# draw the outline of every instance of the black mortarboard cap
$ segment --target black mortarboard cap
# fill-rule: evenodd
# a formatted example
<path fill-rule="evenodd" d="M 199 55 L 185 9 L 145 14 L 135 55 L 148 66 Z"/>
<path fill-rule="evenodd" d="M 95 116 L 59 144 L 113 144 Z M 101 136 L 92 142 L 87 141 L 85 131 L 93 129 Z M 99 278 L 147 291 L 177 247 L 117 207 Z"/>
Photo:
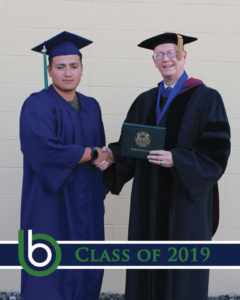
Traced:
<path fill-rule="evenodd" d="M 182 38 L 182 44 L 184 45 L 193 42 L 197 40 L 197 38 L 193 37 L 187 36 L 180 34 L 168 32 L 166 32 L 150 38 L 145 40 L 139 44 L 137 45 L 140 47 L 152 50 L 154 50 L 155 47 L 161 44 L 170 43 L 175 43 L 177 46 Z"/>
<path fill-rule="evenodd" d="M 93 42 L 89 40 L 78 35 L 65 31 L 64 31 L 59 34 L 31 49 L 31 50 L 42 53 L 45 46 L 46 50 L 46 54 L 49 55 L 49 59 L 50 59 L 56 56 L 65 55 L 76 54 L 80 56 L 81 57 L 82 55 L 80 51 L 78 50 L 92 43 Z"/>

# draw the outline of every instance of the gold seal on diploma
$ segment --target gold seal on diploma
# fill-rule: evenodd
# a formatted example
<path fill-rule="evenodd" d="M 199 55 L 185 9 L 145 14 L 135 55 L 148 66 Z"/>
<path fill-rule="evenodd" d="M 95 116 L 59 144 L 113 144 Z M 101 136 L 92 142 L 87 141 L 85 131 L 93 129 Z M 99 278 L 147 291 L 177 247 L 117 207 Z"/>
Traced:
<path fill-rule="evenodd" d="M 135 137 L 135 140 L 136 144 L 140 147 L 147 147 L 151 142 L 151 138 L 149 133 L 145 131 L 141 131 L 137 132 L 137 133 Z"/>
<path fill-rule="evenodd" d="M 136 158 L 147 159 L 150 150 L 157 149 L 164 149 L 165 137 L 165 133 L 166 129 L 163 127 L 153 126 L 149 125 L 132 123 L 124 122 L 122 129 L 121 155 L 125 156 L 134 157 Z"/>

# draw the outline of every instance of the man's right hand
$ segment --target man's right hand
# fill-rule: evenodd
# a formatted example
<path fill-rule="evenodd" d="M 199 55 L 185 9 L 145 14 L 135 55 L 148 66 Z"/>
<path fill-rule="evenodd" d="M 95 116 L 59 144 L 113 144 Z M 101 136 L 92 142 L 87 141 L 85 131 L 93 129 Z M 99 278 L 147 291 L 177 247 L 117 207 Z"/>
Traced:
<path fill-rule="evenodd" d="M 102 171 L 106 170 L 109 166 L 113 163 L 114 159 L 112 152 L 108 147 L 104 146 L 102 149 L 98 147 L 95 147 L 98 152 L 98 158 L 92 162 L 93 164 L 94 165 Z"/>

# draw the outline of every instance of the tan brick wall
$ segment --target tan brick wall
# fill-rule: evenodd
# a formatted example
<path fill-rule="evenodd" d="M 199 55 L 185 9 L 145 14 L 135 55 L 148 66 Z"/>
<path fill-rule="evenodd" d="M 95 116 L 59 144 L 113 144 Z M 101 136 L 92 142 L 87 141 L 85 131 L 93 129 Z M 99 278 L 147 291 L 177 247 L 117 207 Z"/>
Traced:
<path fill-rule="evenodd" d="M 220 226 L 215 238 L 219 240 L 240 240 L 240 223 L 239 219 L 240 203 L 239 195 L 240 167 L 238 158 L 240 147 L 240 93 L 239 80 L 240 58 L 240 0 L 88 0 L 0 0 L 0 88 L 1 92 L 0 111 L 0 240 L 16 240 L 18 231 L 22 172 L 22 157 L 20 151 L 18 136 L 18 119 L 21 106 L 25 98 L 32 92 L 42 88 L 42 57 L 30 51 L 30 48 L 62 30 L 69 30 L 94 40 L 94 44 L 83 50 L 84 73 L 79 90 L 98 99 L 101 105 L 108 143 L 115 140 L 119 137 L 121 124 L 130 105 L 140 92 L 156 85 L 160 77 L 151 60 L 151 52 L 139 48 L 135 45 L 146 38 L 163 31 L 175 31 L 198 36 L 200 41 L 186 47 L 188 54 L 186 69 L 190 75 L 201 79 L 208 85 L 219 90 L 223 97 L 230 120 L 232 131 L 232 152 L 227 171 L 220 183 L 221 199 L 221 213 Z M 119 197 L 109 195 L 106 201 L 106 238 L 110 240 L 125 240 L 127 236 L 127 229 L 129 209 L 129 192 L 132 184 L 128 184 Z M 240 274 L 238 270 L 223 271 L 217 270 L 211 274 L 210 294 L 234 292 L 240 293 L 240 288 L 236 279 Z M 103 291 L 124 291 L 124 271 L 106 271 Z M 19 271 L 0 271 L 0 290 L 9 289 L 19 289 Z"/>

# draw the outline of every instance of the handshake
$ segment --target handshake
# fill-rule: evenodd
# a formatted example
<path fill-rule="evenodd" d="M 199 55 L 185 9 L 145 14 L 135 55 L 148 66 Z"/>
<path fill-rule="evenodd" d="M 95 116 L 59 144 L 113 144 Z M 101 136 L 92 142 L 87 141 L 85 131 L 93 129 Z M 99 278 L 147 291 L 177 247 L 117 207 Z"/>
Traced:
<path fill-rule="evenodd" d="M 112 152 L 108 147 L 104 146 L 103 148 L 96 147 L 94 148 L 98 151 L 98 155 L 97 159 L 92 162 L 93 166 L 94 165 L 102 171 L 106 170 L 107 168 L 111 166 L 111 165 L 114 161 L 114 158 Z"/>

